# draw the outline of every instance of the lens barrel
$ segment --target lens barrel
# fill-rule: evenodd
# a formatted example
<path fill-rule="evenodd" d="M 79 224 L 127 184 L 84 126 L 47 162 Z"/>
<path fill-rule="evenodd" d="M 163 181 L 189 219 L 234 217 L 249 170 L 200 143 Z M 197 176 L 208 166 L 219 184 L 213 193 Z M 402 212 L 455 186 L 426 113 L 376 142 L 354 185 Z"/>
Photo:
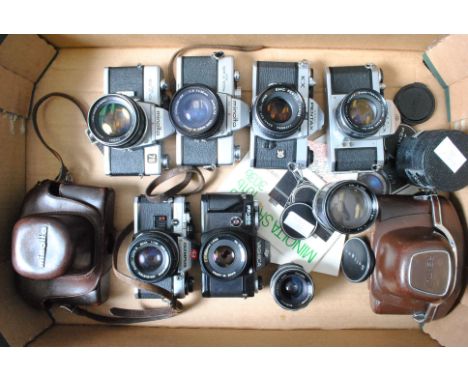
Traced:
<path fill-rule="evenodd" d="M 219 129 L 222 124 L 224 117 L 224 110 L 221 102 L 217 94 L 208 87 L 203 85 L 191 85 L 182 88 L 176 92 L 171 102 L 169 109 L 169 115 L 172 122 L 178 132 L 182 135 L 196 139 L 205 139 L 215 134 Z"/>
<path fill-rule="evenodd" d="M 337 231 L 344 234 L 352 234 L 361 232 L 369 228 L 375 221 L 379 212 L 377 196 L 365 185 L 356 181 L 345 181 L 347 180 L 328 184 L 318 191 L 314 199 L 313 206 L 314 215 L 320 223 L 331 230 Z"/>
<path fill-rule="evenodd" d="M 95 139 L 104 145 L 115 148 L 128 148 L 137 144 L 145 132 L 147 123 L 145 114 L 143 110 L 136 101 L 129 97 L 118 94 L 110 94 L 99 98 L 91 107 L 88 116 L 88 127 Z"/>
<path fill-rule="evenodd" d="M 384 126 L 388 112 L 388 106 L 386 101 L 380 93 L 371 89 L 360 89 L 348 94 L 340 103 L 336 110 L 336 116 L 339 125 L 343 132 L 347 135 L 354 138 L 365 138 L 376 134 L 380 128 Z"/>
<path fill-rule="evenodd" d="M 278 139 L 285 138 L 295 133 L 304 120 L 306 112 L 306 107 L 305 102 L 300 93 L 291 87 L 280 85 L 272 85 L 263 91 L 256 99 L 253 106 L 253 116 L 256 120 L 262 132 L 268 137 Z"/>
<path fill-rule="evenodd" d="M 305 271 L 303 267 L 297 264 L 290 263 L 282 265 L 275 271 L 270 281 L 270 289 L 275 302 L 284 309 L 289 310 L 298 310 L 306 307 L 313 299 L 315 290 L 313 281 L 310 275 Z"/>
<path fill-rule="evenodd" d="M 130 245 L 127 252 L 127 264 L 128 268 L 134 276 L 143 281 L 151 283 L 157 282 L 176 273 L 179 261 L 179 252 L 178 247 L 174 240 L 169 236 L 161 232 L 146 232 L 136 236 Z"/>

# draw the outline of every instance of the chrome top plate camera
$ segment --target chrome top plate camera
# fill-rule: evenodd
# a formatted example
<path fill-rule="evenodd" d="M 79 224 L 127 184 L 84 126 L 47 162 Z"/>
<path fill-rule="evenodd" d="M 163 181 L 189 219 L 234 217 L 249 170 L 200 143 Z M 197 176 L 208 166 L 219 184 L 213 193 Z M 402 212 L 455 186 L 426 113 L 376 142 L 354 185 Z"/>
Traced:
<path fill-rule="evenodd" d="M 104 68 L 104 95 L 91 106 L 88 117 L 88 125 L 87 134 L 91 142 L 97 145 L 102 149 L 105 159 L 105 171 L 107 175 L 156 175 L 161 173 L 162 167 L 168 167 L 168 157 L 162 154 L 161 141 L 176 132 L 170 121 L 167 110 L 162 107 L 165 102 L 165 83 L 162 78 L 162 72 L 159 66 L 138 66 L 132 67 Z"/>
<path fill-rule="evenodd" d="M 183 297 L 192 290 L 193 281 L 186 272 L 191 268 L 192 262 L 191 257 L 193 246 L 190 238 L 192 231 L 190 211 L 184 197 L 177 197 L 158 202 L 151 201 L 142 195 L 135 198 L 134 207 L 134 236 L 127 252 L 127 267 L 133 275 L 144 282 L 155 284 L 169 291 L 179 298 Z M 136 290 L 136 298 L 152 298 L 159 297 L 150 292 Z"/>
<path fill-rule="evenodd" d="M 376 171 L 383 167 L 385 160 L 385 154 L 383 138 L 394 133 L 400 124 L 400 115 L 392 101 L 384 99 L 383 94 L 382 73 L 374 63 L 364 66 L 342 67 L 331 67 L 325 69 L 325 80 L 328 109 L 328 130 L 327 134 L 328 156 L 331 171 L 341 172 L 352 171 Z"/>
<path fill-rule="evenodd" d="M 312 88 L 315 83 L 311 75 L 310 65 L 307 61 L 295 62 L 273 62 L 257 61 L 253 67 L 253 74 L 252 123 L 250 144 L 251 166 L 261 168 L 287 168 L 288 163 L 294 162 L 300 167 L 307 167 L 311 162 L 311 153 L 308 147 L 307 137 L 322 128 L 324 119 L 323 113 L 318 105 L 312 98 Z"/>
<path fill-rule="evenodd" d="M 231 164 L 235 161 L 240 160 L 240 147 L 234 145 L 234 132 L 249 125 L 249 106 L 240 99 L 241 93 L 240 88 L 236 87 L 236 83 L 239 79 L 239 73 L 234 70 L 234 58 L 218 52 L 211 56 L 191 57 L 182 56 L 177 59 L 177 66 L 176 83 L 177 91 L 170 104 L 170 118 L 177 131 L 176 142 L 176 165 L 215 166 Z"/>

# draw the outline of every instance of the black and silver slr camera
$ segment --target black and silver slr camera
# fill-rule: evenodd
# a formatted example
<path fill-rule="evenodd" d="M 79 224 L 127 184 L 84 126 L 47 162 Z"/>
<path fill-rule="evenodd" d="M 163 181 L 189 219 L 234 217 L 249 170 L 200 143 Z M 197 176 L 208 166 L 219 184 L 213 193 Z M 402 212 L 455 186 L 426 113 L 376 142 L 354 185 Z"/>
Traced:
<path fill-rule="evenodd" d="M 270 255 L 270 244 L 257 236 L 259 217 L 257 203 L 250 194 L 222 193 L 202 195 L 201 206 L 202 232 L 201 240 L 200 259 L 202 274 L 202 297 L 253 297 L 258 290 L 262 289 L 262 278 L 256 274 L 269 263 Z"/>
<path fill-rule="evenodd" d="M 190 238 L 193 231 L 191 223 L 191 217 L 188 205 L 184 197 L 177 197 L 158 202 L 148 200 L 143 194 L 135 198 L 134 207 L 134 236 L 127 252 L 127 266 L 131 273 L 137 278 L 145 282 L 155 284 L 171 292 L 178 298 L 182 298 L 189 292 L 193 291 L 193 280 L 187 273 L 192 264 L 192 254 L 195 249 Z M 136 298 L 159 298 L 153 293 L 137 289 Z"/>
<path fill-rule="evenodd" d="M 249 108 L 247 104 L 240 100 L 240 88 L 236 88 L 236 83 L 239 79 L 239 72 L 234 70 L 234 60 L 232 56 L 225 56 L 221 53 L 216 53 L 211 56 L 191 57 L 181 56 L 177 60 L 176 86 L 177 90 L 170 104 L 170 118 L 177 132 L 176 139 L 176 165 L 210 166 L 229 165 L 241 159 L 240 147 L 234 144 L 233 132 L 249 125 Z"/>
<path fill-rule="evenodd" d="M 103 151 L 105 163 L 105 174 L 110 175 L 160 175 L 163 168 L 168 168 L 168 157 L 163 154 L 161 141 L 176 132 L 170 121 L 167 111 L 162 106 L 168 102 L 165 93 L 166 86 L 160 66 L 137 66 L 135 67 L 118 67 L 104 68 L 104 96 L 100 98 L 91 106 L 88 117 L 88 125 L 87 134 L 92 143 L 96 144 Z"/>
<path fill-rule="evenodd" d="M 385 161 L 384 138 L 394 133 L 400 124 L 400 115 L 393 102 L 384 98 L 383 93 L 382 73 L 376 65 L 370 64 L 363 66 L 331 67 L 325 69 L 325 79 L 328 108 L 328 131 L 327 135 L 328 155 L 331 171 L 341 172 L 352 171 L 375 171 L 382 168 Z"/>
<path fill-rule="evenodd" d="M 323 113 L 318 105 L 312 98 L 312 88 L 315 84 L 308 61 L 294 62 L 275 62 L 257 61 L 253 67 L 253 93 L 252 122 L 250 144 L 251 166 L 258 168 L 271 168 L 286 169 L 289 162 L 294 162 L 300 167 L 307 167 L 312 161 L 312 153 L 308 147 L 307 137 L 322 128 L 324 121 Z"/>

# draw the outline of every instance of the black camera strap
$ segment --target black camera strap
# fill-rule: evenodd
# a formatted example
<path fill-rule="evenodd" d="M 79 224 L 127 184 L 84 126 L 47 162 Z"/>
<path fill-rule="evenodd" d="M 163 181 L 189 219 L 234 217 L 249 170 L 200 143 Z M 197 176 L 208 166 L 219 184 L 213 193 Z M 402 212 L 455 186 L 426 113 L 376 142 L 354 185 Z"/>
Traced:
<path fill-rule="evenodd" d="M 87 121 L 87 111 L 77 99 L 67 94 L 58 92 L 54 92 L 45 95 L 39 99 L 36 103 L 33 108 L 31 117 L 32 121 L 32 125 L 36 134 L 40 141 L 43 145 L 60 163 L 60 169 L 58 174 L 55 178 L 55 181 L 64 182 L 71 182 L 72 178 L 69 170 L 65 164 L 60 154 L 47 143 L 44 138 L 39 128 L 38 123 L 37 116 L 39 108 L 48 100 L 51 98 L 56 97 L 65 99 L 71 102 L 79 109 L 84 120 Z"/>

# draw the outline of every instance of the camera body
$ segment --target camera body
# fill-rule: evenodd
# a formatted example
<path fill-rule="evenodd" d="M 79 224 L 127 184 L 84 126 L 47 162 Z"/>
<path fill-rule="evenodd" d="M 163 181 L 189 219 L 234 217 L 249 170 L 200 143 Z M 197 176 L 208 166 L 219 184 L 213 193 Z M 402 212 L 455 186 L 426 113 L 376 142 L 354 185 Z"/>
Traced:
<path fill-rule="evenodd" d="M 312 153 L 309 149 L 307 137 L 322 128 L 324 121 L 323 113 L 319 106 L 312 98 L 313 94 L 312 88 L 315 84 L 309 63 L 305 61 L 297 62 L 277 62 L 257 61 L 253 67 L 253 81 L 252 116 L 250 146 L 251 162 L 251 167 L 286 169 L 289 163 L 293 162 L 303 168 L 308 166 L 312 161 Z"/>
<path fill-rule="evenodd" d="M 178 298 L 182 298 L 193 289 L 193 280 L 187 273 L 193 263 L 191 257 L 194 247 L 190 238 L 193 231 L 190 212 L 184 197 L 176 197 L 161 201 L 150 201 L 143 195 L 139 195 L 134 202 L 134 236 L 127 252 L 127 265 L 131 273 L 140 280 L 157 285 L 171 292 Z M 159 298 L 155 294 L 138 289 L 136 293 L 136 298 Z"/>
<path fill-rule="evenodd" d="M 169 163 L 168 155 L 164 155 L 161 141 L 175 133 L 167 111 L 163 107 L 167 102 L 165 91 L 166 85 L 163 79 L 163 73 L 159 66 L 139 66 L 132 67 L 110 67 L 104 69 L 104 95 L 93 104 L 89 111 L 87 134 L 91 142 L 97 145 L 103 151 L 106 175 L 118 175 L 122 176 L 139 175 L 160 175 L 163 168 L 167 168 Z"/>
<path fill-rule="evenodd" d="M 363 66 L 331 67 L 325 68 L 325 82 L 328 107 L 328 130 L 327 135 L 328 155 L 331 171 L 339 172 L 354 171 L 377 171 L 383 167 L 385 160 L 384 138 L 394 133 L 400 124 L 400 115 L 392 101 L 383 99 L 382 73 L 374 63 Z"/>
<path fill-rule="evenodd" d="M 192 57 L 182 56 L 177 59 L 176 86 L 177 91 L 171 102 L 170 109 L 170 118 L 177 131 L 176 140 L 176 165 L 186 165 L 211 167 L 231 164 L 241 159 L 240 147 L 234 144 L 234 132 L 249 125 L 249 106 L 240 99 L 241 91 L 235 84 L 239 79 L 239 72 L 234 70 L 234 58 L 230 56 L 225 56 L 221 52 L 208 56 Z"/>
<path fill-rule="evenodd" d="M 262 278 L 256 274 L 269 263 L 270 255 L 270 244 L 257 236 L 258 223 L 259 219 L 257 203 L 250 194 L 224 193 L 202 195 L 201 206 L 202 228 L 200 259 L 202 274 L 202 297 L 252 297 L 262 286 Z"/>

